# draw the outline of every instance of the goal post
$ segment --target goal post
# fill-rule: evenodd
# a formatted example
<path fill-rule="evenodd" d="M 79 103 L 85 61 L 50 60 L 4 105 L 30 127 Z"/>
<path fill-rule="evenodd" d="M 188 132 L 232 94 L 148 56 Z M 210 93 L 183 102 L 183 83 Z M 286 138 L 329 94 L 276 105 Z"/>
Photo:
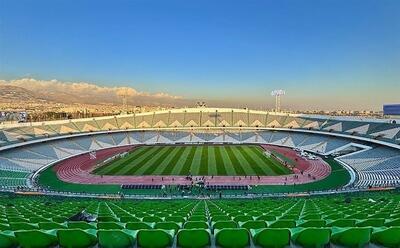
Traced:
<path fill-rule="evenodd" d="M 269 159 L 271 156 L 271 152 L 267 150 L 265 150 L 264 155 L 268 157 Z"/>
<path fill-rule="evenodd" d="M 93 160 L 97 158 L 96 154 L 96 150 L 93 150 L 89 151 L 89 154 L 90 160 Z"/>

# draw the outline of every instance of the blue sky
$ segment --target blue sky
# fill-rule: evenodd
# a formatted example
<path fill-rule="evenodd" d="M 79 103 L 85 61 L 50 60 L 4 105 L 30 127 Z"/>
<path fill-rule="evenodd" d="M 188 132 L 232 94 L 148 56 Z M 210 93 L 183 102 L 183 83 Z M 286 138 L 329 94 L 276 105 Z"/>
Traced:
<path fill-rule="evenodd" d="M 287 108 L 327 108 L 333 105 L 339 108 L 368 108 L 379 109 L 382 103 L 400 102 L 400 11 L 400 0 L 296 0 L 256 1 L 216 0 L 188 1 L 119 0 L 115 1 L 19 0 L 1 0 L 0 5 L 0 79 L 9 80 L 28 76 L 40 79 L 55 79 L 65 81 L 88 81 L 101 85 L 130 86 L 145 92 L 161 92 L 223 104 L 241 106 L 245 105 L 264 106 L 273 103 L 268 93 L 275 88 L 284 88 L 287 92 L 284 103 Z"/>

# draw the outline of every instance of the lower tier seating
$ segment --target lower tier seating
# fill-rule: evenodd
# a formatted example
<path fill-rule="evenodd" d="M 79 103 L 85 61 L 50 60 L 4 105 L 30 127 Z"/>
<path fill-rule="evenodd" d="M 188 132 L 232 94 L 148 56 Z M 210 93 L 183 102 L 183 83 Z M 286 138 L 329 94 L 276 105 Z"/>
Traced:
<path fill-rule="evenodd" d="M 141 201 L 36 197 L 26 197 L 10 195 L 0 195 L 0 247 L 51 247 L 55 246 L 70 247 L 155 247 L 248 247 L 255 245 L 261 247 L 284 247 L 290 245 L 296 245 L 304 247 L 322 247 L 328 244 L 333 244 L 342 246 L 361 247 L 373 244 L 379 247 L 398 247 L 400 243 L 400 193 L 365 193 L 357 196 L 340 196 L 305 198 L 289 198 L 250 200 L 171 200 L 167 201 L 145 200 Z"/>

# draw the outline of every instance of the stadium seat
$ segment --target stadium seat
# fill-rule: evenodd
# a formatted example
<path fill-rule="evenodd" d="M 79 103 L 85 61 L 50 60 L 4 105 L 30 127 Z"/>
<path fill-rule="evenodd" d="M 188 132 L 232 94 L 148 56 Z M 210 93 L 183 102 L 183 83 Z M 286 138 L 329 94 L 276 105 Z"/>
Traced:
<path fill-rule="evenodd" d="M 96 223 L 89 223 L 82 221 L 72 221 L 68 222 L 68 228 L 75 229 L 73 228 L 78 229 L 96 229 Z"/>
<path fill-rule="evenodd" d="M 216 240 L 216 244 L 222 247 L 230 248 L 234 248 L 245 247 L 249 245 L 250 240 L 249 236 L 249 232 L 244 228 L 225 228 L 223 229 L 218 229 L 214 230 L 215 240 Z"/>
<path fill-rule="evenodd" d="M 332 227 L 331 243 L 332 242 L 341 245 L 355 247 L 355 246 L 360 247 L 361 247 L 369 242 L 371 236 L 372 228 L 368 227 L 354 227 L 350 228 Z"/>
<path fill-rule="evenodd" d="M 310 219 L 306 220 L 298 220 L 296 226 L 299 227 L 325 227 L 326 224 L 324 220 L 318 219 Z"/>
<path fill-rule="evenodd" d="M 257 220 L 249 220 L 251 221 L 241 222 L 240 221 L 239 226 L 243 228 L 250 229 L 257 229 L 264 228 L 266 227 L 266 223 L 265 221 Z"/>
<path fill-rule="evenodd" d="M 66 229 L 68 225 L 54 222 L 41 222 L 39 223 L 38 224 L 40 229 L 44 230 L 61 229 Z"/>
<path fill-rule="evenodd" d="M 292 228 L 296 227 L 296 222 L 293 220 L 280 219 L 276 221 L 267 222 L 268 227 L 275 228 Z"/>
<path fill-rule="evenodd" d="M 174 230 L 176 232 L 181 228 L 182 224 L 183 223 L 178 223 L 170 221 L 166 222 L 160 222 L 156 223 L 154 228 L 157 229 L 170 230 Z"/>
<path fill-rule="evenodd" d="M 15 231 L 18 230 L 34 230 L 39 228 L 38 224 L 34 224 L 23 222 L 17 222 L 13 223 L 10 223 L 10 228 Z"/>
<path fill-rule="evenodd" d="M 332 221 L 331 221 L 327 223 L 327 226 L 334 227 L 354 227 L 356 222 L 356 220 L 354 219 L 337 219 Z"/>
<path fill-rule="evenodd" d="M 137 222 L 129 222 L 128 224 L 127 222 L 125 228 L 131 230 L 149 229 L 152 229 L 154 227 L 154 223 Z"/>
<path fill-rule="evenodd" d="M 212 223 L 212 228 L 215 229 L 231 228 L 235 228 L 239 226 L 238 225 L 235 221 L 217 221 Z"/>
<path fill-rule="evenodd" d="M 205 247 L 210 245 L 210 235 L 209 230 L 201 229 L 183 229 L 178 232 L 177 237 L 177 244 L 179 247 L 188 248 L 196 248 Z"/>
<path fill-rule="evenodd" d="M 138 246 L 145 248 L 162 248 L 166 247 L 171 246 L 175 232 L 172 230 L 150 229 L 152 230 L 139 230 L 137 236 Z"/>
<path fill-rule="evenodd" d="M 290 230 L 286 228 L 264 228 L 262 229 L 252 229 L 250 230 L 254 243 L 257 245 L 265 248 L 270 247 L 278 248 L 280 247 L 284 247 L 290 244 Z"/>
<path fill-rule="evenodd" d="M 390 228 L 385 227 L 381 227 L 379 228 L 374 228 L 373 231 L 371 238 L 371 242 L 380 245 L 387 247 L 399 247 L 400 245 L 400 227 L 388 227 Z"/>
<path fill-rule="evenodd" d="M 82 248 L 94 246 L 97 242 L 97 231 L 94 229 L 89 229 L 85 230 L 79 229 L 62 229 L 57 231 L 58 242 L 60 246 L 68 248 Z"/>
<path fill-rule="evenodd" d="M 3 248 L 7 248 L 16 247 L 18 244 L 18 242 L 15 236 L 13 231 L 9 231 L 10 230 L 6 231 L 1 231 L 0 234 L 0 247 Z"/>
<path fill-rule="evenodd" d="M 98 242 L 100 246 L 100 247 L 109 248 L 119 248 L 132 247 L 134 246 L 136 241 L 137 231 L 127 230 L 128 229 L 122 230 L 117 230 L 113 229 L 115 230 L 100 230 L 97 232 Z"/>
<path fill-rule="evenodd" d="M 322 228 L 308 227 L 306 228 L 300 227 L 296 228 L 291 229 L 291 239 L 292 239 L 294 243 L 301 245 L 303 247 L 323 247 L 329 243 L 330 241 L 331 229 L 329 228 Z"/>
<path fill-rule="evenodd" d="M 204 221 L 188 221 L 184 224 L 184 228 L 187 229 L 191 229 L 195 228 L 196 229 L 200 228 L 207 229 L 209 228 L 208 223 Z"/>
<path fill-rule="evenodd" d="M 97 229 L 124 229 L 125 227 L 122 223 L 114 222 L 98 222 L 97 225 Z"/>
<path fill-rule="evenodd" d="M 46 230 L 48 231 L 40 230 L 23 230 L 21 231 L 15 231 L 14 233 L 19 245 L 25 248 L 43 248 L 55 246 L 58 242 L 57 235 L 57 230 Z"/>

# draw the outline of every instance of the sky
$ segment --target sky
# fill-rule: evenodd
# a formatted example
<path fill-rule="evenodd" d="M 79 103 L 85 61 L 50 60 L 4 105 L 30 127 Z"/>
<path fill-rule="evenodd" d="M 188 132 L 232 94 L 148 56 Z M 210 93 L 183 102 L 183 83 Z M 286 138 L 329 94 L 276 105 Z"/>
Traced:
<path fill-rule="evenodd" d="M 160 92 L 189 99 L 204 100 L 211 106 L 268 108 L 273 106 L 274 100 L 269 93 L 275 89 L 285 89 L 286 93 L 282 100 L 283 107 L 287 109 L 381 109 L 384 103 L 400 103 L 400 0 L 235 0 L 162 0 L 158 1 L 152 0 L 0 0 L 0 80 L 13 80 L 26 77 L 30 77 L 40 80 L 54 80 L 69 82 L 88 82 L 107 87 L 131 87 L 139 91 L 154 93 Z"/>

